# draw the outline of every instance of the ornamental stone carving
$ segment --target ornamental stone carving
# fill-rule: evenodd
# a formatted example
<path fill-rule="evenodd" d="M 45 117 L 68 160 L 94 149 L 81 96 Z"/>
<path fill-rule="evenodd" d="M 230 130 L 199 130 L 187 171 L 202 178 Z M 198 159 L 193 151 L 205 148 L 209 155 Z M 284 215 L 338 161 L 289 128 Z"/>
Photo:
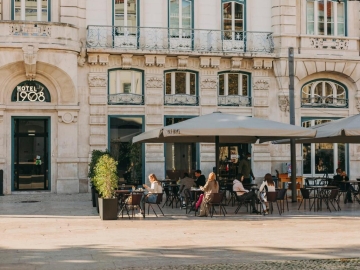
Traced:
<path fill-rule="evenodd" d="M 105 87 L 107 84 L 107 76 L 105 75 L 89 75 L 88 80 L 89 86 L 92 87 Z"/>
<path fill-rule="evenodd" d="M 148 66 L 154 66 L 155 64 L 155 55 L 144 55 L 145 59 L 145 65 Z"/>
<path fill-rule="evenodd" d="M 216 89 L 217 87 L 217 80 L 215 79 L 206 79 L 202 81 L 201 86 L 202 89 Z"/>
<path fill-rule="evenodd" d="M 278 94 L 278 98 L 279 106 L 281 111 L 286 113 L 287 112 L 289 111 L 289 95 L 290 94 L 282 92 L 284 93 L 280 93 Z"/>
<path fill-rule="evenodd" d="M 349 41 L 347 39 L 343 39 L 325 38 L 310 38 L 310 45 L 312 48 L 321 49 L 331 49 L 344 50 L 348 50 Z"/>
<path fill-rule="evenodd" d="M 26 45 L 22 48 L 24 55 L 24 62 L 25 66 L 26 76 L 28 80 L 34 80 L 36 76 L 36 71 L 37 55 L 38 47 L 34 45 Z"/>
<path fill-rule="evenodd" d="M 265 79 L 260 79 L 256 81 L 253 84 L 253 86 L 254 90 L 268 90 L 270 88 L 270 84 L 269 80 Z"/>
<path fill-rule="evenodd" d="M 263 65 L 263 60 L 261 59 L 254 59 L 253 62 L 253 68 L 256 69 L 262 69 Z"/>
<path fill-rule="evenodd" d="M 80 41 L 81 45 L 80 51 L 77 61 L 79 66 L 82 67 L 83 67 L 86 61 L 86 39 L 82 38 Z"/>
<path fill-rule="evenodd" d="M 211 68 L 218 68 L 220 67 L 220 63 L 221 57 L 211 57 Z"/>
<path fill-rule="evenodd" d="M 231 70 L 239 70 L 241 68 L 242 62 L 242 58 L 232 57 L 231 60 Z"/>
<path fill-rule="evenodd" d="M 188 56 L 180 56 L 176 57 L 178 58 L 178 69 L 181 70 L 185 70 L 187 68 L 188 62 Z"/>
<path fill-rule="evenodd" d="M 162 88 L 163 86 L 163 80 L 159 78 L 155 77 L 152 77 L 148 79 L 146 83 L 146 87 L 149 88 Z"/>
<path fill-rule="evenodd" d="M 125 69 L 130 69 L 132 66 L 132 56 L 134 55 L 130 54 L 123 54 L 121 55 L 122 59 L 122 68 Z"/>
<path fill-rule="evenodd" d="M 358 90 L 355 96 L 357 110 L 360 112 L 360 91 Z"/>
<path fill-rule="evenodd" d="M 165 62 L 166 60 L 166 56 L 164 55 L 157 55 L 156 58 L 156 66 L 160 67 L 164 67 L 166 62 Z"/>
<path fill-rule="evenodd" d="M 200 67 L 203 68 L 209 68 L 210 66 L 210 57 L 199 57 L 200 59 Z"/>
<path fill-rule="evenodd" d="M 73 112 L 65 112 L 59 111 L 58 114 L 58 121 L 61 123 L 69 124 L 75 122 L 73 123 L 77 122 L 77 113 Z"/>
<path fill-rule="evenodd" d="M 104 65 L 108 65 L 109 61 L 109 58 L 110 54 L 88 54 L 88 63 L 91 65 L 97 65 L 95 64 Z"/>

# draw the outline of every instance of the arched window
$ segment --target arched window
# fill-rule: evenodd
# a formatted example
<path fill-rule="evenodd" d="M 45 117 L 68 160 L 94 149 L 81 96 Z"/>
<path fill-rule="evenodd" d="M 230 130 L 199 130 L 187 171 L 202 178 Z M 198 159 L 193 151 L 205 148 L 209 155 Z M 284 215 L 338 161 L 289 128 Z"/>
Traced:
<path fill-rule="evenodd" d="M 109 104 L 122 104 L 124 105 L 129 104 L 142 105 L 144 101 L 143 96 L 143 71 L 137 70 L 127 70 L 118 69 L 114 70 L 109 70 L 109 96 L 108 100 Z"/>
<path fill-rule="evenodd" d="M 347 107 L 348 105 L 347 92 L 345 86 L 337 82 L 332 81 L 328 80 L 317 80 L 308 83 L 302 87 L 301 100 L 302 107 Z"/>
<path fill-rule="evenodd" d="M 346 32 L 345 25 L 346 27 L 346 0 L 339 1 L 329 0 L 307 0 L 306 4 L 307 24 L 306 28 L 307 30 L 307 34 L 314 35 L 344 36 L 345 36 Z"/>
<path fill-rule="evenodd" d="M 251 106 L 250 85 L 250 75 L 246 73 L 239 73 L 228 72 L 224 73 L 220 73 L 218 76 L 219 85 L 218 83 L 218 106 Z"/>
<path fill-rule="evenodd" d="M 13 91 L 12 93 L 11 100 L 13 102 L 51 102 L 51 98 L 50 94 L 48 90 L 42 83 L 35 81 L 24 81 L 16 86 Z"/>
<path fill-rule="evenodd" d="M 222 28 L 224 32 L 223 35 L 225 40 L 243 40 L 244 36 L 245 26 L 245 0 L 238 0 L 234 1 L 222 0 Z"/>
<path fill-rule="evenodd" d="M 198 105 L 197 88 L 197 73 L 189 71 L 169 71 L 165 73 L 165 105 Z"/>
<path fill-rule="evenodd" d="M 51 1 L 47 0 L 31 0 L 33 1 L 25 0 L 12 0 L 12 18 L 13 20 L 36 21 L 46 21 L 44 22 L 50 21 L 50 7 Z"/>

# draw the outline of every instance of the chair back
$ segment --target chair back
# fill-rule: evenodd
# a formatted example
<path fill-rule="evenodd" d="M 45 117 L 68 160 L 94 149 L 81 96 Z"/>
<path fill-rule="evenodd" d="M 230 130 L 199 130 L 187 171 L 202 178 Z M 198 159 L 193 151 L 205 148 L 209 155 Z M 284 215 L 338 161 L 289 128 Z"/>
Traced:
<path fill-rule="evenodd" d="M 133 193 L 129 196 L 131 196 L 131 199 L 129 203 L 131 205 L 140 205 L 141 200 L 142 196 L 142 194 L 140 193 Z"/>
<path fill-rule="evenodd" d="M 277 193 L 276 191 L 274 192 L 266 192 L 266 197 L 268 202 L 276 202 L 277 200 Z"/>
<path fill-rule="evenodd" d="M 222 193 L 213 193 L 211 194 L 211 198 L 210 202 L 213 204 L 220 204 L 222 202 L 224 193 L 220 192 Z"/>
<path fill-rule="evenodd" d="M 164 193 L 156 193 L 157 195 L 156 204 L 160 204 L 162 202 L 163 194 Z"/>
<path fill-rule="evenodd" d="M 336 199 L 338 195 L 339 191 L 338 189 L 332 189 L 329 195 L 329 199 L 332 200 Z"/>
<path fill-rule="evenodd" d="M 190 189 L 184 189 L 184 194 L 186 203 L 189 203 L 193 201 L 191 195 Z"/>
<path fill-rule="evenodd" d="M 302 194 L 303 199 L 309 199 L 310 197 L 310 191 L 308 189 L 304 188 L 300 188 L 301 196 Z"/>
<path fill-rule="evenodd" d="M 285 197 L 287 190 L 285 189 L 281 189 L 279 190 L 278 191 L 277 196 L 277 200 L 284 200 L 285 198 Z"/>

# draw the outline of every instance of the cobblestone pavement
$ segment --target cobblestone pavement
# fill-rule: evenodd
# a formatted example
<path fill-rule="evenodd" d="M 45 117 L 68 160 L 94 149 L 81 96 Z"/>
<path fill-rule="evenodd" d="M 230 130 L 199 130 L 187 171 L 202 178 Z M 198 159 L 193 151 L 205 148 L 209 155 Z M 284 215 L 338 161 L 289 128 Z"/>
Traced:
<path fill-rule="evenodd" d="M 236 270 L 240 269 L 263 270 L 297 270 L 301 269 L 314 270 L 340 270 L 344 269 L 349 270 L 356 270 L 360 269 L 360 259 L 342 259 L 332 260 L 310 260 L 288 261 L 268 261 L 247 263 L 231 264 L 216 264 L 196 265 L 170 266 L 154 268 L 149 268 L 145 267 L 141 268 L 127 268 L 123 270 L 127 270 L 191 270 L 209 270 L 213 269 L 220 270 Z"/>
<path fill-rule="evenodd" d="M 251 215 L 243 207 L 238 214 L 234 214 L 235 206 L 227 206 L 227 217 L 216 215 L 212 218 L 200 218 L 190 214 L 186 214 L 184 209 L 164 207 L 165 216 L 157 217 L 152 213 L 144 218 L 120 218 L 114 221 L 103 221 L 99 219 L 96 209 L 92 208 L 90 194 L 80 194 L 72 195 L 37 192 L 30 194 L 24 193 L 0 197 L 0 270 L 58 270 L 101 269 L 105 270 L 126 269 L 131 270 L 140 269 L 159 270 L 176 269 L 275 269 L 325 269 L 360 269 L 360 240 L 358 236 L 360 225 L 360 204 L 341 204 L 342 211 L 330 212 L 325 208 L 317 212 L 297 208 L 299 203 L 288 204 L 290 209 L 280 216 L 276 208 L 273 214 L 267 216 Z"/>

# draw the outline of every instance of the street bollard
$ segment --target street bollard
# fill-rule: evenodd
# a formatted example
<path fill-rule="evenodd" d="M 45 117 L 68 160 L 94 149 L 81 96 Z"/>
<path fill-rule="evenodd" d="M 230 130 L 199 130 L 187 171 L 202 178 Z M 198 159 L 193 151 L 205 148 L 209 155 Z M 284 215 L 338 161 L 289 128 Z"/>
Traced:
<path fill-rule="evenodd" d="M 0 170 L 0 196 L 1 196 L 5 195 L 3 193 L 3 170 Z"/>

